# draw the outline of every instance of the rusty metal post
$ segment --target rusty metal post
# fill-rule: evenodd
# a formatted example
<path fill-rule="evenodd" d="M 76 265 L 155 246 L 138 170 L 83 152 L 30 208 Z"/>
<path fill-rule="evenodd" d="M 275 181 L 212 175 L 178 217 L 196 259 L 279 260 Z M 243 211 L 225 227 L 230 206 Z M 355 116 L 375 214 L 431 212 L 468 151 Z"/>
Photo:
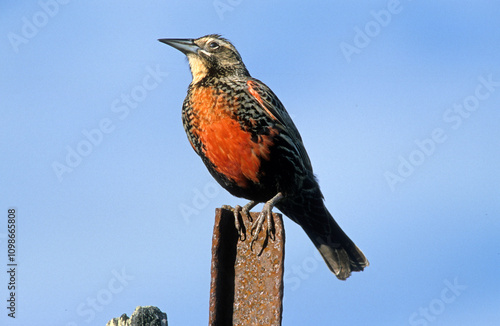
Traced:
<path fill-rule="evenodd" d="M 250 246 L 252 238 L 250 234 L 251 222 L 240 218 L 240 224 L 244 225 L 245 238 L 240 240 L 235 226 L 233 213 L 229 210 L 217 208 L 216 213 L 212 246 L 212 255 L 209 326 L 240 325 L 281 325 L 282 311 L 284 259 L 284 248 L 285 238 L 282 218 L 281 214 L 273 214 L 274 219 L 275 235 L 274 239 L 269 239 L 260 255 L 264 234 L 264 229 L 259 239 L 254 245 L 251 251 Z M 251 213 L 252 219 L 256 220 L 258 213 Z"/>

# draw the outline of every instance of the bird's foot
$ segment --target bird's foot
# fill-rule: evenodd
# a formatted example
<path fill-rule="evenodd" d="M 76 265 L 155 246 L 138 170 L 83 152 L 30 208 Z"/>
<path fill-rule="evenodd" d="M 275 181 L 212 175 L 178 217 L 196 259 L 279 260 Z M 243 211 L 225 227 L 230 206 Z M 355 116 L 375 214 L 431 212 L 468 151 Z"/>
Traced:
<path fill-rule="evenodd" d="M 264 204 L 264 206 L 256 221 L 253 224 L 249 233 L 253 236 L 250 247 L 252 251 L 253 245 L 257 240 L 262 229 L 265 221 L 267 222 L 266 232 L 263 244 L 261 249 L 258 255 L 260 255 L 265 247 L 268 241 L 269 236 L 274 241 L 274 235 L 275 231 L 274 226 L 274 222 L 272 214 L 272 210 L 277 203 L 284 197 L 280 191 L 278 194 Z"/>
<path fill-rule="evenodd" d="M 250 210 L 256 206 L 259 203 L 255 201 L 251 201 L 249 202 L 241 208 L 241 216 L 246 218 L 251 222 L 252 222 L 252 218 L 250 214 Z"/>
<path fill-rule="evenodd" d="M 235 227 L 238 232 L 238 233 L 240 240 L 244 241 L 246 236 L 245 237 L 245 232 L 244 225 L 241 220 L 241 223 L 240 220 L 240 215 L 242 219 L 243 218 L 247 218 L 249 221 L 253 221 L 250 215 L 250 211 L 253 207 L 257 205 L 257 202 L 253 201 L 250 201 L 250 202 L 243 206 L 237 205 L 233 208 L 232 206 L 228 205 L 223 205 L 222 208 L 225 209 L 232 211 L 234 215 Z"/>

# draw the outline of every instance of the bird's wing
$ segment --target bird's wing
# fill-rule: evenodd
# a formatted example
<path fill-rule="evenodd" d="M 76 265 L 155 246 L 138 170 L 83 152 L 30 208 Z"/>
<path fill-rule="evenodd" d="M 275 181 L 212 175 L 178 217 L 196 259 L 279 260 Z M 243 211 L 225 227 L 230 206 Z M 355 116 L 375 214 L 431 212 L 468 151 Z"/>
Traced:
<path fill-rule="evenodd" d="M 282 103 L 269 87 L 257 79 L 252 78 L 246 81 L 247 87 L 247 92 L 255 101 L 254 105 L 259 106 L 262 110 L 268 117 L 276 122 L 275 128 L 276 126 L 280 129 L 280 135 L 290 139 L 287 139 L 291 146 L 295 147 L 297 154 L 299 154 L 305 165 L 307 167 L 312 171 L 312 166 L 302 141 L 302 139 L 297 128 Z"/>

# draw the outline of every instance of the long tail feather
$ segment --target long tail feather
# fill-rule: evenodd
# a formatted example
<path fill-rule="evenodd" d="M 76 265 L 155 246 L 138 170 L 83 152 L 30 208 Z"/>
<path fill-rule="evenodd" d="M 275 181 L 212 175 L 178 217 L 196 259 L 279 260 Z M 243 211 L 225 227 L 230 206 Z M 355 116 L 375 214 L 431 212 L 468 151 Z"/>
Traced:
<path fill-rule="evenodd" d="M 278 204 L 277 207 L 286 215 L 301 226 L 319 251 L 324 259 L 330 270 L 335 274 L 338 279 L 343 280 L 347 279 L 352 273 L 350 272 L 361 271 L 370 264 L 363 253 L 345 233 L 336 222 L 324 205 L 322 195 L 318 188 L 310 192 L 301 194 L 298 200 L 288 201 Z"/>

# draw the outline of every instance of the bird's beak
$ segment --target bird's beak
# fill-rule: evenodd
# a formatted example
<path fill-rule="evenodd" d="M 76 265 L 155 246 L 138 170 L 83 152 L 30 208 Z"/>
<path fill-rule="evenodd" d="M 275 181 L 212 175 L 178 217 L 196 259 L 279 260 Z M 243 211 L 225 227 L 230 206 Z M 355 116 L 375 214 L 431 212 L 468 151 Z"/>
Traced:
<path fill-rule="evenodd" d="M 159 41 L 166 44 L 171 46 L 187 55 L 187 54 L 192 53 L 196 54 L 199 49 L 200 49 L 199 46 L 194 43 L 194 39 L 159 39 Z"/>

